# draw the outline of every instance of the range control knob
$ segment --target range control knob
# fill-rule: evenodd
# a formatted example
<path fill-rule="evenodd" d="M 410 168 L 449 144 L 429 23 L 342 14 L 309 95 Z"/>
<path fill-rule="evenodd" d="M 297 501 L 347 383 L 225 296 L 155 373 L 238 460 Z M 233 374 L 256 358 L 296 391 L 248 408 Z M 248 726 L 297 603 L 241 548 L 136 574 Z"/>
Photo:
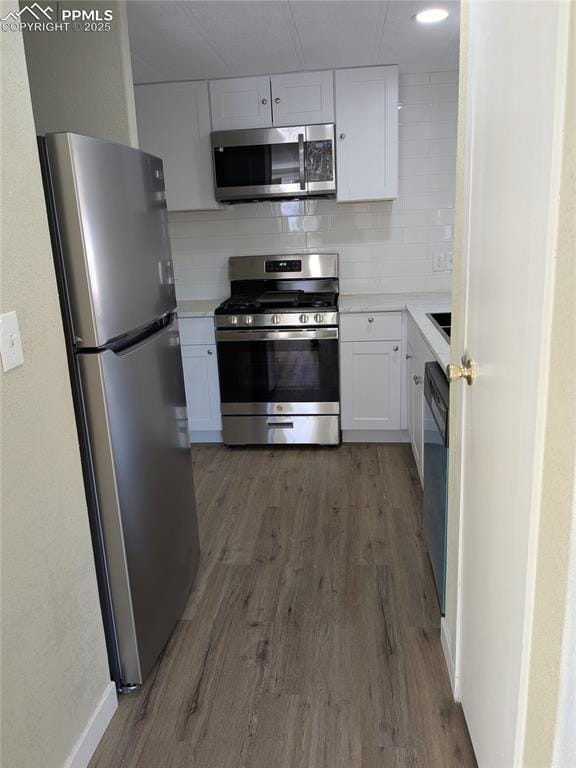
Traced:
<path fill-rule="evenodd" d="M 300 322 L 303 323 L 308 323 L 309 319 L 309 315 L 305 314 L 301 314 L 299 318 Z"/>
<path fill-rule="evenodd" d="M 238 317 L 234 315 L 228 317 L 228 321 L 231 325 L 235 325 L 238 324 Z"/>
<path fill-rule="evenodd" d="M 246 315 L 245 317 L 244 315 L 243 321 L 245 325 L 249 325 L 253 324 L 253 317 L 250 315 Z"/>
<path fill-rule="evenodd" d="M 314 317 L 314 319 L 317 324 L 321 324 L 324 320 L 324 317 L 322 313 L 316 313 Z"/>
<path fill-rule="evenodd" d="M 281 321 L 281 316 L 276 314 L 274 316 L 273 314 L 271 319 L 273 324 L 278 325 Z"/>

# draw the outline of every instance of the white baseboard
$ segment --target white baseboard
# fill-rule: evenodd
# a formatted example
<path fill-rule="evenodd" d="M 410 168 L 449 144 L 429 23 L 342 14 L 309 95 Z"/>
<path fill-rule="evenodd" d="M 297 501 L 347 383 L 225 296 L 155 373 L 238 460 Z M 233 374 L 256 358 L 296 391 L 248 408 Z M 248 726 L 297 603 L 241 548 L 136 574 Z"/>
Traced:
<path fill-rule="evenodd" d="M 409 442 L 408 430 L 342 430 L 342 442 L 347 443 L 361 442 L 364 443 L 405 443 Z"/>
<path fill-rule="evenodd" d="M 110 682 L 106 688 L 104 693 L 88 722 L 84 730 L 65 763 L 65 768 L 87 768 L 90 761 L 118 705 L 115 683 Z"/>
<path fill-rule="evenodd" d="M 223 443 L 222 431 L 209 431 L 189 430 L 190 444 L 205 443 Z"/>
<path fill-rule="evenodd" d="M 455 701 L 460 701 L 460 697 L 459 682 L 456 673 L 455 665 L 450 642 L 446 621 L 444 617 L 441 618 L 441 629 L 440 634 L 442 647 L 446 664 L 448 670 L 451 687 Z"/>

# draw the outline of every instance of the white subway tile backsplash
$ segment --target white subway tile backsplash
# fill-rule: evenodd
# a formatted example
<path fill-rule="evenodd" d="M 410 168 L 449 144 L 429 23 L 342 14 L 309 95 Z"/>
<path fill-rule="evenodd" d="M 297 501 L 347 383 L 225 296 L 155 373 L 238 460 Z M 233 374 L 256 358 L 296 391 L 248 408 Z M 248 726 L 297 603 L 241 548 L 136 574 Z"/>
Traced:
<path fill-rule="evenodd" d="M 458 88 L 457 84 L 432 84 L 428 85 L 418 85 L 400 86 L 399 99 L 400 103 L 405 104 L 426 104 L 450 102 L 457 102 L 458 94 Z"/>
<path fill-rule="evenodd" d="M 229 294 L 228 259 L 233 255 L 299 253 L 337 251 L 340 256 L 341 291 L 348 293 L 401 292 L 450 290 L 451 276 L 450 269 L 452 254 L 453 200 L 454 196 L 457 104 L 457 72 L 402 74 L 400 82 L 402 107 L 399 111 L 400 161 L 399 198 L 392 201 L 339 203 L 331 199 L 245 203 L 223 206 L 216 210 L 177 212 L 169 214 L 169 227 L 175 266 L 176 293 L 179 299 L 222 298 Z"/>
<path fill-rule="evenodd" d="M 429 105 L 429 120 L 433 122 L 448 120 L 456 120 L 458 116 L 458 105 L 456 97 L 451 103 L 434 103 Z"/>
<path fill-rule="evenodd" d="M 430 146 L 431 142 L 428 140 L 408 140 L 399 142 L 399 158 L 428 158 L 430 155 Z"/>
<path fill-rule="evenodd" d="M 414 122 L 428 122 L 431 118 L 430 114 L 431 112 L 431 105 L 425 104 L 409 105 L 411 104 L 403 104 L 399 110 L 399 124 L 402 125 Z"/>
<path fill-rule="evenodd" d="M 399 80 L 400 86 L 419 85 L 429 84 L 431 75 L 430 73 L 416 73 L 412 74 L 401 74 Z"/>
<path fill-rule="evenodd" d="M 430 83 L 458 83 L 458 71 L 448 71 L 446 72 L 440 72 L 430 73 Z"/>
<path fill-rule="evenodd" d="M 453 172 L 452 174 L 441 174 L 429 176 L 429 189 L 431 192 L 442 191 L 454 192 L 455 188 L 455 176 Z"/>

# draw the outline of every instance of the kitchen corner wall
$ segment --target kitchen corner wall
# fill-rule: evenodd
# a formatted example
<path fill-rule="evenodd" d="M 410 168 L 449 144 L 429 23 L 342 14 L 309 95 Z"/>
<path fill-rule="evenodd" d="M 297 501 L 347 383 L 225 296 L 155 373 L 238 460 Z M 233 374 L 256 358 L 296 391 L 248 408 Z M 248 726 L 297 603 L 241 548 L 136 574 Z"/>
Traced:
<path fill-rule="evenodd" d="M 238 204 L 211 211 L 175 212 L 170 215 L 170 232 L 175 265 L 177 295 L 179 299 L 220 298 L 229 294 L 227 263 L 230 256 L 252 254 L 275 254 L 337 251 L 340 255 L 341 292 L 349 293 L 447 291 L 451 289 L 452 237 L 455 178 L 458 72 L 407 74 L 400 77 L 399 145 L 400 165 L 399 198 L 393 201 L 339 204 L 329 199 Z"/>

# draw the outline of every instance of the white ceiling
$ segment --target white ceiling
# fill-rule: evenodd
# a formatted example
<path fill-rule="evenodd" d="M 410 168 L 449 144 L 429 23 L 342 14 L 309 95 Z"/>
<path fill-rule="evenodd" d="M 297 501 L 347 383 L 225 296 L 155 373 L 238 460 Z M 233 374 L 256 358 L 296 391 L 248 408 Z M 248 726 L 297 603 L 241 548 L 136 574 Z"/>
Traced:
<path fill-rule="evenodd" d="M 270 0 L 128 0 L 128 14 L 134 79 L 136 83 L 228 77 L 379 64 L 399 64 L 401 72 L 442 71 L 458 68 L 459 2 L 438 0 L 281 0 L 277 2 Z M 425 7 L 445 7 L 451 13 L 446 21 L 435 25 L 422 25 L 413 20 L 414 14 Z"/>

